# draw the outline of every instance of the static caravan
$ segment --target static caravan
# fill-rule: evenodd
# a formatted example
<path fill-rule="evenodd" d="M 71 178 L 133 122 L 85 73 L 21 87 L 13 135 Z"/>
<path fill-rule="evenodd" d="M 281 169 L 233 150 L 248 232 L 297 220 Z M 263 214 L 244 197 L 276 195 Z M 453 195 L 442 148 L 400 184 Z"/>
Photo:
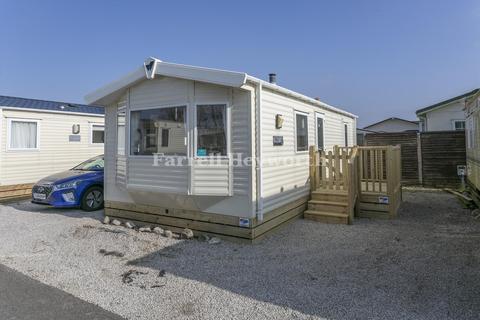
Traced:
<path fill-rule="evenodd" d="M 480 91 L 480 89 L 475 89 L 468 92 L 448 99 L 427 107 L 417 110 L 416 114 L 419 119 L 420 129 L 421 132 L 461 130 L 465 130 L 465 114 L 464 109 L 467 101 L 469 100 Z"/>
<path fill-rule="evenodd" d="M 82 162 L 92 157 L 103 154 L 104 142 L 104 108 L 79 104 L 4 96 L 0 96 L 0 199 L 11 198 L 30 195 L 32 184 L 49 175 L 69 169 Z"/>
<path fill-rule="evenodd" d="M 477 92 L 466 100 L 465 104 L 465 108 L 466 124 L 465 122 L 466 146 L 467 180 L 474 193 L 474 200 L 476 200 L 477 205 L 480 205 L 480 129 L 480 90 L 477 90 Z"/>
<path fill-rule="evenodd" d="M 138 69 L 86 96 L 88 103 L 105 106 L 106 110 L 106 149 L 105 214 L 116 218 L 163 226 L 175 231 L 187 227 L 197 232 L 226 237 L 254 240 L 287 221 L 302 215 L 309 197 L 309 146 L 315 144 L 321 149 L 332 149 L 334 145 L 349 146 L 356 144 L 356 116 L 350 113 L 269 82 L 261 80 L 244 73 L 168 63 L 150 57 Z"/>

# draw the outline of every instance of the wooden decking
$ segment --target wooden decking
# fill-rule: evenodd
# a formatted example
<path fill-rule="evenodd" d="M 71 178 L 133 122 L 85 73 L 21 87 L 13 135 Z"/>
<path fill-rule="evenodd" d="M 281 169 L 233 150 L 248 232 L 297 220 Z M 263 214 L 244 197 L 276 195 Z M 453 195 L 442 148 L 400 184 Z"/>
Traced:
<path fill-rule="evenodd" d="M 22 199 L 27 198 L 31 196 L 31 190 L 33 186 L 33 184 L 18 184 L 14 185 L 10 185 L 0 186 L 0 202 L 11 201 L 11 200 Z"/>
<path fill-rule="evenodd" d="M 354 216 L 360 217 L 393 218 L 398 210 L 401 200 L 401 181 L 400 146 L 385 146 L 383 147 L 363 147 L 343 148 L 335 147 L 333 151 L 328 152 L 318 151 L 312 146 L 310 150 L 310 167 L 311 197 L 304 218 L 322 222 L 349 224 L 353 222 Z"/>
<path fill-rule="evenodd" d="M 308 209 L 304 213 L 304 218 L 321 222 L 330 223 L 337 223 L 346 224 L 350 223 L 349 217 L 348 192 L 341 190 L 333 190 L 335 191 L 317 189 L 311 193 L 311 199 L 308 203 Z"/>
<path fill-rule="evenodd" d="M 231 241 L 252 243 L 257 241 L 274 231 L 302 216 L 307 207 L 308 196 L 304 196 L 281 207 L 275 209 L 265 214 L 263 221 L 258 221 L 257 218 L 250 218 L 250 222 L 248 226 L 240 226 L 239 221 L 239 217 L 173 208 L 166 203 L 164 207 L 112 201 L 105 201 L 105 215 L 124 221 L 131 221 L 139 225 L 144 225 L 161 226 L 162 228 L 169 229 L 175 232 L 179 232 L 186 228 L 192 229 L 196 235 L 206 235 L 219 237 Z"/>

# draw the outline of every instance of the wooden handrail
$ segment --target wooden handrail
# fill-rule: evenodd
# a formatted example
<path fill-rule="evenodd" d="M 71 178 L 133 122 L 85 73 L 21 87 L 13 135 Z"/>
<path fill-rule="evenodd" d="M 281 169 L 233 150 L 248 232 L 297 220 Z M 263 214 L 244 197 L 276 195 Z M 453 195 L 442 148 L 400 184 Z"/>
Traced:
<path fill-rule="evenodd" d="M 332 151 L 317 151 L 313 145 L 310 149 L 310 180 L 311 190 L 331 190 L 346 191 L 347 195 L 349 220 L 353 220 L 354 208 L 359 208 L 359 204 L 364 197 L 368 197 L 368 204 L 377 197 L 387 204 L 390 216 L 394 216 L 401 200 L 401 151 L 400 146 L 383 146 L 341 147 L 335 146 Z"/>
<path fill-rule="evenodd" d="M 317 151 L 313 145 L 310 149 L 310 173 L 311 187 L 313 190 L 319 188 L 334 190 L 347 190 L 350 184 L 348 180 L 351 170 L 357 170 L 357 177 L 363 190 L 369 192 L 387 193 L 391 183 L 397 186 L 400 182 L 400 176 L 397 174 L 390 176 L 392 170 L 398 173 L 400 166 L 400 146 L 371 146 L 340 147 L 335 146 L 332 151 Z M 356 164 L 355 169 L 351 168 L 352 163 Z"/>

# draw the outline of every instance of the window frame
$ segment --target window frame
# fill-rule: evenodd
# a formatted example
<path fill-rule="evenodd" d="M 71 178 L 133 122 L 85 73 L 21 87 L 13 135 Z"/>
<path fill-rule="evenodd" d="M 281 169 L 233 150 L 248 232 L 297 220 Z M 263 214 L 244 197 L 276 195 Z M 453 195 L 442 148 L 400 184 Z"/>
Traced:
<path fill-rule="evenodd" d="M 7 118 L 6 149 L 8 151 L 19 151 L 23 152 L 34 151 L 39 151 L 40 149 L 40 122 L 42 122 L 38 119 L 20 118 Z M 36 123 L 36 147 L 34 148 L 13 148 L 11 145 L 11 138 L 12 122 L 25 122 Z"/>
<path fill-rule="evenodd" d="M 319 151 L 318 134 L 318 119 L 322 119 L 323 124 L 322 125 L 323 132 L 322 136 L 323 140 L 322 143 L 323 147 L 323 151 L 326 149 L 325 144 L 325 114 L 316 112 L 315 115 L 315 130 L 316 136 L 315 134 L 316 146 Z"/>
<path fill-rule="evenodd" d="M 185 107 L 185 116 L 184 123 L 185 127 L 186 139 L 186 155 L 172 155 L 168 157 L 184 158 L 189 156 L 190 147 L 189 144 L 189 126 L 189 114 L 190 104 L 181 102 L 177 104 L 160 105 L 143 107 L 132 109 L 128 108 L 126 113 L 127 117 L 126 124 L 126 141 L 126 157 L 145 158 L 149 158 L 154 157 L 155 154 L 149 155 L 139 155 L 131 154 L 131 112 L 150 110 L 161 109 L 166 108 Z"/>
<path fill-rule="evenodd" d="M 125 157 L 128 155 L 126 154 L 127 148 L 127 136 L 129 131 L 127 131 L 127 110 L 126 106 L 119 106 L 121 107 L 117 107 L 116 114 L 115 124 L 116 128 L 115 127 L 116 135 L 116 140 L 115 138 L 116 144 L 116 152 L 115 152 L 117 157 L 120 156 Z M 120 113 L 121 114 L 124 113 L 124 139 L 123 154 L 120 154 L 118 149 L 119 145 L 119 137 L 118 133 L 119 121 L 118 122 Z"/>
<path fill-rule="evenodd" d="M 345 121 L 343 121 L 343 133 L 344 147 L 348 148 L 349 146 L 349 123 Z"/>
<path fill-rule="evenodd" d="M 161 128 L 161 134 L 162 138 L 161 140 L 160 147 L 169 147 L 170 129 Z M 164 132 L 166 132 L 166 144 L 164 138 L 164 136 Z"/>
<path fill-rule="evenodd" d="M 195 102 L 193 114 L 193 153 L 192 158 L 196 160 L 207 159 L 229 159 L 231 152 L 230 131 L 231 127 L 230 118 L 231 120 L 230 113 L 230 104 L 225 101 L 216 101 L 214 102 L 208 101 L 204 102 Z M 198 106 L 204 106 L 207 105 L 225 105 L 225 124 L 226 146 L 226 155 L 218 156 L 197 156 L 198 139 L 197 116 Z"/>
<path fill-rule="evenodd" d="M 463 130 L 467 130 L 466 129 L 466 120 L 462 119 L 453 119 L 452 122 L 452 130 L 455 131 L 463 131 L 461 130 L 463 129 L 456 129 L 456 123 L 461 122 L 465 123 L 464 124 L 464 128 Z"/>
<path fill-rule="evenodd" d="M 466 132 L 467 143 L 467 149 L 471 149 L 475 148 L 475 122 L 473 117 L 470 117 L 466 119 L 466 124 L 465 122 L 466 128 L 465 127 Z"/>
<path fill-rule="evenodd" d="M 309 152 L 310 143 L 309 138 L 309 115 L 310 113 L 302 111 L 296 110 L 294 110 L 294 115 L 293 119 L 294 127 L 294 152 L 297 154 L 304 154 Z M 306 117 L 307 119 L 307 146 L 306 150 L 302 150 L 298 151 L 297 147 L 297 115 L 302 115 Z"/>
<path fill-rule="evenodd" d="M 104 145 L 106 137 L 105 134 L 105 124 L 103 123 L 91 122 L 90 125 L 90 144 L 95 145 Z M 100 127 L 99 126 L 103 127 L 104 137 L 104 142 L 100 143 L 96 142 L 93 142 L 93 136 L 94 126 Z"/>

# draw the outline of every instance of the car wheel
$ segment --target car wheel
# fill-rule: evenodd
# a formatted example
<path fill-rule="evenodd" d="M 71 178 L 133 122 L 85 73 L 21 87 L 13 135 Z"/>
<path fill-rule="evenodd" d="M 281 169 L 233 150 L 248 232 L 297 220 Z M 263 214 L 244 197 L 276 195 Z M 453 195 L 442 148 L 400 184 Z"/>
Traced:
<path fill-rule="evenodd" d="M 82 198 L 81 204 L 81 208 L 86 211 L 94 211 L 103 208 L 104 203 L 103 194 L 103 188 L 98 186 L 94 186 L 87 189 Z"/>

